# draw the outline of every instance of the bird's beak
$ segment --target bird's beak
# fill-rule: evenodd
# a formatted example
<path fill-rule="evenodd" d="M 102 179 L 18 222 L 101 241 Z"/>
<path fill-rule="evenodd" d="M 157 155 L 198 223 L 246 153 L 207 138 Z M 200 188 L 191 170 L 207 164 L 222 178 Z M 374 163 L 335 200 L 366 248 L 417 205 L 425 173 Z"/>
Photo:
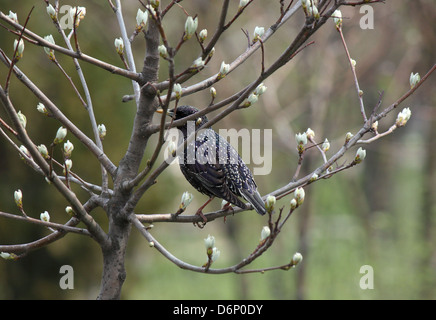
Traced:
<path fill-rule="evenodd" d="M 171 116 L 169 117 L 174 118 L 174 112 L 172 110 L 168 110 L 167 112 L 167 116 Z M 163 114 L 163 109 L 160 108 L 155 111 L 156 112 L 162 114 Z"/>

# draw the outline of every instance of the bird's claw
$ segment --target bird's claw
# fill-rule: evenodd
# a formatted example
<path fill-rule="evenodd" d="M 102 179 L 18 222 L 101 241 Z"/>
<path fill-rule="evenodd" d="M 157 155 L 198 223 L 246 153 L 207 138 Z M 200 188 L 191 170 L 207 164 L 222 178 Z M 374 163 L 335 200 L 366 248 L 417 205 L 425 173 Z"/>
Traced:
<path fill-rule="evenodd" d="M 196 215 L 200 216 L 202 218 L 203 222 L 197 221 L 199 222 L 194 222 L 193 224 L 198 227 L 202 229 L 206 224 L 208 220 L 207 219 L 204 214 L 203 214 L 201 210 L 198 210 L 196 213 Z"/>

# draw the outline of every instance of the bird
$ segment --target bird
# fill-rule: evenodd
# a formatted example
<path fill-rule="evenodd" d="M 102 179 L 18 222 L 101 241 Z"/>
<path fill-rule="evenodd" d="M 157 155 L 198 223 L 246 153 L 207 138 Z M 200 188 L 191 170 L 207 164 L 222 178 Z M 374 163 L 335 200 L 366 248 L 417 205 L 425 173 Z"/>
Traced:
<path fill-rule="evenodd" d="M 259 192 L 258 192 L 256 183 L 250 170 L 241 158 L 236 150 L 220 135 L 211 128 L 202 129 L 198 131 L 199 127 L 208 122 L 207 116 L 200 116 L 193 121 L 189 121 L 176 127 L 179 131 L 178 145 L 182 144 L 187 138 L 195 126 L 196 138 L 185 146 L 183 154 L 178 154 L 180 169 L 186 179 L 196 190 L 205 195 L 209 196 L 209 200 L 197 210 L 196 214 L 201 216 L 206 224 L 207 220 L 202 212 L 205 206 L 209 203 L 216 197 L 227 201 L 225 208 L 227 208 L 232 204 L 243 209 L 247 209 L 246 205 L 239 197 L 243 198 L 250 203 L 255 210 L 262 216 L 266 213 L 265 205 Z M 167 111 L 167 115 L 174 120 L 178 120 L 199 112 L 194 106 L 183 105 Z M 158 112 L 164 112 L 158 108 Z"/>

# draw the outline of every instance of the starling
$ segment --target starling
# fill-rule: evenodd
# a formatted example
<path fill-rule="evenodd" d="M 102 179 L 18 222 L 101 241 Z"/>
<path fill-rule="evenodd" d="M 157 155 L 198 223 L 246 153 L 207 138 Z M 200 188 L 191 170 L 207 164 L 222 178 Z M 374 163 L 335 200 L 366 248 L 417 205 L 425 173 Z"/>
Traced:
<path fill-rule="evenodd" d="M 207 221 L 202 213 L 203 208 L 215 197 L 226 200 L 228 204 L 232 204 L 244 209 L 247 207 L 238 197 L 242 197 L 250 203 L 259 214 L 264 215 L 266 212 L 265 206 L 259 193 L 252 174 L 235 149 L 220 135 L 210 128 L 203 129 L 197 132 L 198 127 L 209 121 L 206 116 L 202 116 L 177 127 L 179 130 L 179 145 L 184 142 L 187 138 L 195 129 L 196 135 L 196 139 L 186 146 L 182 155 L 179 155 L 179 162 L 181 171 L 189 183 L 200 192 L 210 197 L 208 201 L 198 209 L 197 214 L 203 217 L 204 222 Z M 174 120 L 178 120 L 198 112 L 199 110 L 191 106 L 180 106 L 167 112 Z"/>

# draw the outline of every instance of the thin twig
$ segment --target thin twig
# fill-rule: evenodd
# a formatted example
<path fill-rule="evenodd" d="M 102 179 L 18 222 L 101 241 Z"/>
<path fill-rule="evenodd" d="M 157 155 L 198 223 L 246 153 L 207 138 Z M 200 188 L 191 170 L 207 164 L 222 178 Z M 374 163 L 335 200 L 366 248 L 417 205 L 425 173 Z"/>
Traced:
<path fill-rule="evenodd" d="M 72 80 L 72 79 L 66 72 L 59 63 L 56 59 L 56 58 L 52 60 L 50 60 L 54 62 L 56 66 L 60 69 L 63 74 L 67 79 L 70 83 L 74 90 L 76 94 L 79 98 L 81 102 L 84 107 L 87 107 L 87 104 L 83 99 L 80 93 Z"/>
<path fill-rule="evenodd" d="M 78 228 L 64 224 L 60 224 L 51 222 L 41 221 L 43 220 L 33 218 L 26 215 L 25 217 L 20 216 L 0 211 L 0 217 L 22 221 L 51 228 L 55 229 L 56 230 L 62 230 L 62 231 L 91 236 L 91 235 L 88 230 L 82 228 Z"/>
<path fill-rule="evenodd" d="M 365 108 L 363 100 L 363 94 L 360 88 L 356 72 L 355 67 L 353 63 L 342 31 L 342 27 L 338 28 L 337 29 L 339 33 L 346 53 L 348 60 L 352 73 L 356 89 L 360 107 L 360 111 L 364 122 L 367 122 L 367 118 L 365 110 Z"/>
<path fill-rule="evenodd" d="M 376 134 L 375 136 L 369 139 L 365 140 L 358 140 L 356 144 L 367 144 L 371 143 L 375 141 L 392 133 L 398 128 L 396 124 L 394 124 L 386 131 L 385 132 Z"/>
<path fill-rule="evenodd" d="M 121 68 L 115 66 L 90 56 L 83 53 L 78 53 L 73 50 L 70 50 L 55 44 L 53 44 L 27 29 L 25 29 L 19 24 L 13 21 L 7 16 L 2 12 L 0 10 L 0 19 L 7 22 L 9 24 L 25 34 L 35 41 L 37 45 L 51 49 L 55 50 L 55 51 L 68 56 L 79 59 L 108 71 L 111 73 L 123 76 L 132 80 L 139 81 L 141 80 L 141 75 L 137 73 Z"/>
<path fill-rule="evenodd" d="M 13 58 L 10 65 L 8 72 L 4 89 L 7 94 L 8 92 L 11 74 L 15 64 L 18 62 L 17 57 L 17 55 L 19 44 L 23 37 L 23 35 L 26 29 L 27 24 L 30 18 L 30 16 L 34 8 L 34 6 L 32 6 L 32 7 L 26 18 L 26 20 L 23 27 L 20 32 L 17 42 L 17 44 L 14 49 Z"/>
<path fill-rule="evenodd" d="M 196 272 L 214 274 L 237 273 L 245 273 L 242 268 L 250 264 L 266 251 L 272 244 L 275 237 L 271 237 L 267 238 L 264 244 L 254 252 L 237 264 L 226 268 L 218 269 L 205 268 L 204 266 L 196 266 L 183 261 L 176 257 L 171 253 L 161 244 L 156 240 L 142 223 L 138 219 L 136 215 L 132 214 L 129 217 L 129 221 L 134 225 L 150 244 L 154 248 L 158 250 L 164 257 L 181 268 L 184 269 Z M 253 272 L 252 270 L 247 272 Z M 261 272 L 262 270 L 257 271 Z"/>
<path fill-rule="evenodd" d="M 59 192 L 71 205 L 76 213 L 77 217 L 87 226 L 88 230 L 92 233 L 93 237 L 102 247 L 108 244 L 110 240 L 107 238 L 106 234 L 100 226 L 94 219 L 85 209 L 83 205 L 77 197 L 76 194 L 66 187 L 64 183 L 55 175 L 50 177 L 50 180 Z M 49 166 L 45 160 L 37 149 L 25 130 L 20 123 L 17 113 L 8 96 L 2 88 L 0 88 L 0 98 L 6 111 L 12 122 L 17 130 L 19 139 L 21 140 L 23 144 L 28 150 L 32 158 L 47 177 L 50 172 Z"/>
<path fill-rule="evenodd" d="M 124 21 L 122 11 L 121 4 L 121 0 L 115 0 L 116 6 L 116 10 L 115 12 L 118 23 L 125 48 L 125 52 L 127 59 L 127 63 L 130 69 L 128 70 L 136 75 L 136 67 L 132 50 L 131 46 Z M 135 96 L 136 105 L 139 106 L 140 87 L 138 83 L 138 79 L 132 79 L 132 84 Z"/>
<path fill-rule="evenodd" d="M 14 66 L 13 71 L 16 76 L 44 105 L 56 119 L 60 121 L 63 126 L 68 129 L 68 131 L 72 133 L 93 153 L 100 163 L 102 163 L 105 168 L 111 175 L 115 174 L 116 167 L 110 160 L 94 142 L 90 139 L 72 122 L 63 114 L 60 110 L 30 79 L 16 66 Z M 8 58 L 7 60 L 0 54 L 0 59 L 6 66 L 10 66 L 11 61 Z"/>

